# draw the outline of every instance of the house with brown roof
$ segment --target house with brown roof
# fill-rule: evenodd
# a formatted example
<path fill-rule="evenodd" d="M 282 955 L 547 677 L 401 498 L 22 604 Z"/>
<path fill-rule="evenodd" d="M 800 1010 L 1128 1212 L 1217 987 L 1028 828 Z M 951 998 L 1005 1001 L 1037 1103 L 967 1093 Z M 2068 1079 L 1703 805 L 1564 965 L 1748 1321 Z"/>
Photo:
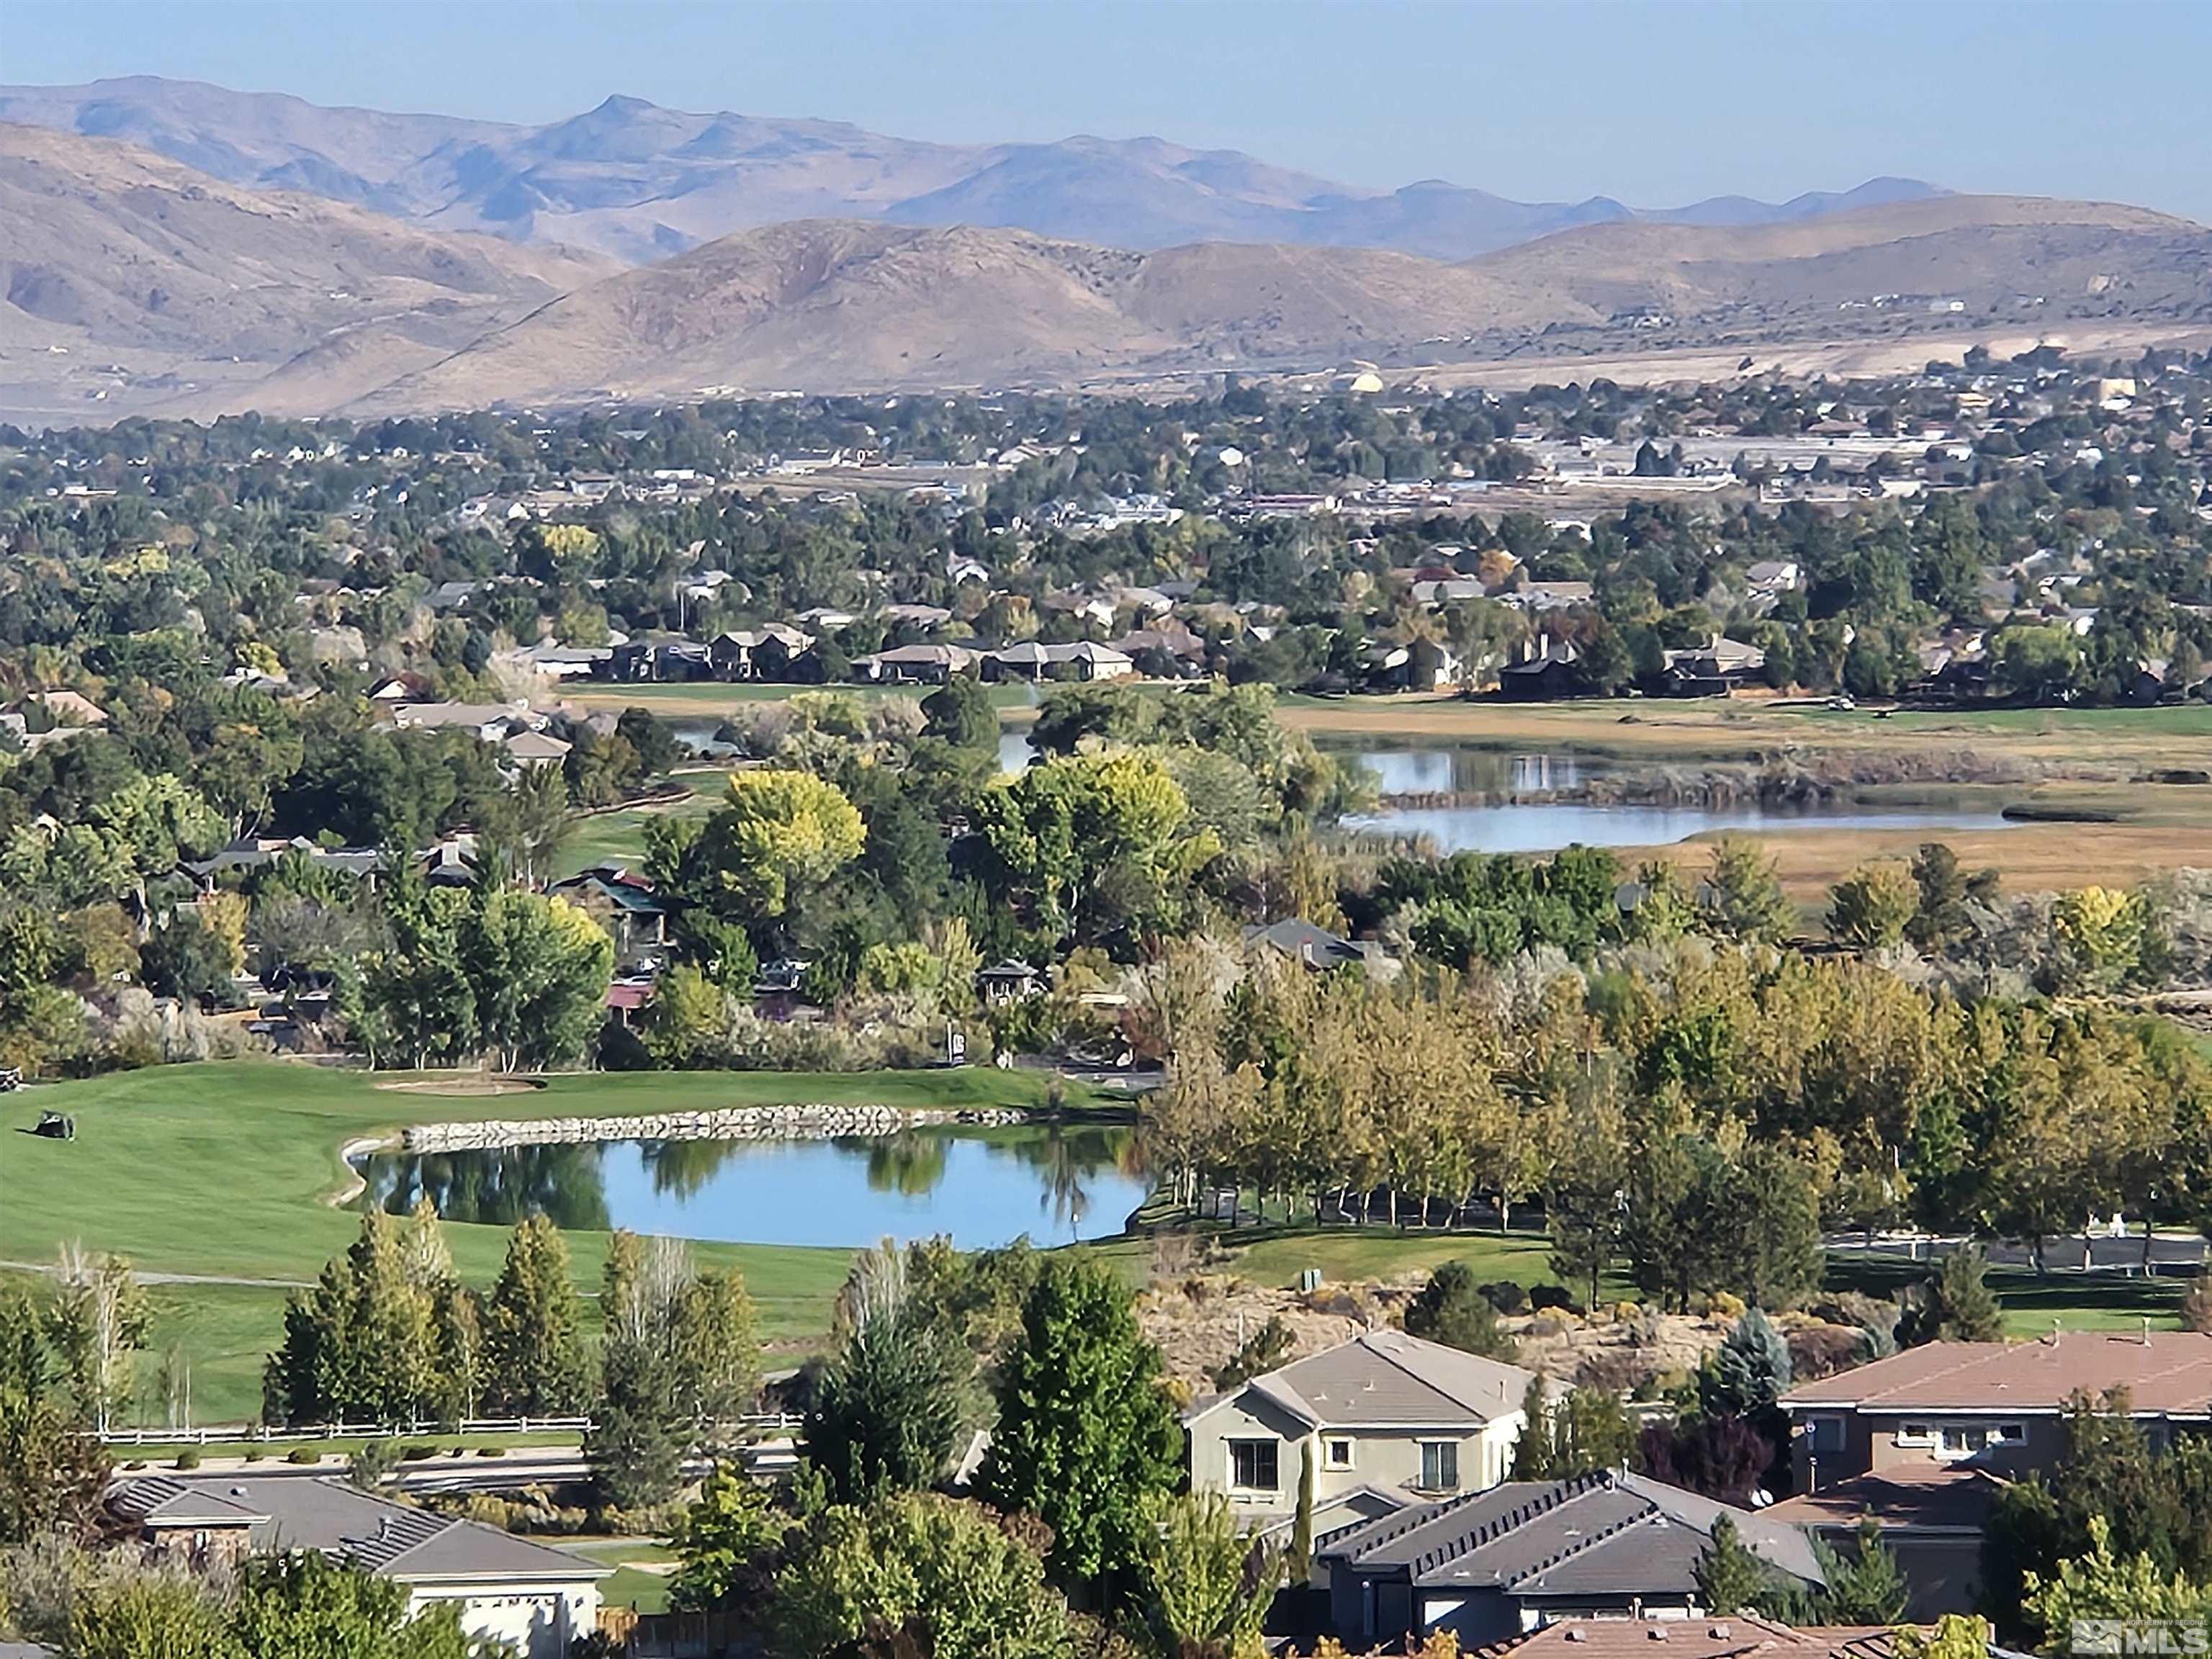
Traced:
<path fill-rule="evenodd" d="M 2006 1480 L 1978 1468 L 1899 1468 L 1887 1472 L 1857 1475 L 1784 1500 L 1763 1511 L 1769 1519 L 1796 1525 L 1844 1556 L 1856 1553 L 1862 1521 L 1873 1520 L 1907 1585 L 1906 1616 L 1918 1622 L 1979 1609 L 1981 1553 L 1984 1527 Z"/>
<path fill-rule="evenodd" d="M 1494 1659 L 1510 1654 L 1514 1659 L 1895 1659 L 1894 1632 L 1887 1626 L 1794 1626 L 1770 1619 L 1735 1613 L 1723 1618 L 1570 1618 L 1550 1623 L 1520 1641 L 1492 1651 Z"/>
<path fill-rule="evenodd" d="M 1262 1525 L 1295 1514 L 1305 1462 L 1313 1462 L 1316 1515 L 1330 1510 L 1341 1522 L 1396 1510 L 1410 1501 L 1486 1489 L 1504 1479 L 1526 1418 L 1522 1404 L 1534 1375 L 1521 1368 L 1413 1337 L 1399 1329 L 1370 1331 L 1196 1403 L 1185 1415 L 1192 1489 L 1224 1492 L 1243 1516 Z"/>
<path fill-rule="evenodd" d="M 2009 1476 L 2050 1468 L 2063 1451 L 2063 1416 L 2077 1395 L 2094 1400 L 2124 1392 L 2129 1410 L 2154 1446 L 2164 1444 L 2177 1429 L 2212 1427 L 2212 1334 L 2145 1331 L 2140 1334 L 2068 1331 L 2021 1344 L 1933 1342 L 1790 1390 L 1779 1401 L 1791 1419 L 1798 1490 L 1816 1492 L 1842 1480 L 1865 1474 L 1968 1468 Z"/>
<path fill-rule="evenodd" d="M 1978 1605 L 1981 1534 L 1992 1502 L 2007 1480 L 2056 1465 L 2065 1449 L 2064 1417 L 2076 1398 L 2125 1404 L 2154 1448 L 2179 1433 L 2212 1427 L 2212 1334 L 2146 1331 L 2140 1333 L 2068 1332 L 2021 1344 L 1935 1342 L 1790 1389 L 1779 1401 L 1791 1420 L 1797 1495 L 1766 1511 L 1846 1548 L 1863 1516 L 1875 1519 L 1911 1587 L 1910 1614 L 1921 1620 Z"/>

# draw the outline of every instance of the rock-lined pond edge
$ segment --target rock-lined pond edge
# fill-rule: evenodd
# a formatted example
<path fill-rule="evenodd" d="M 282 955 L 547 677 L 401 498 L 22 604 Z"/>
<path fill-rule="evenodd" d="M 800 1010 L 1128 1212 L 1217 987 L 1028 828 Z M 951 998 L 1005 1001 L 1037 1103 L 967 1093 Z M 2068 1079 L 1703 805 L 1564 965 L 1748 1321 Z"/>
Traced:
<path fill-rule="evenodd" d="M 411 1126 L 400 1132 L 400 1149 L 411 1155 L 485 1150 L 530 1145 L 562 1145 L 610 1141 L 702 1139 L 818 1139 L 849 1137 L 890 1137 L 914 1128 L 945 1126 L 988 1127 L 1015 1125 L 1028 1121 L 1031 1114 L 1015 1109 L 905 1109 L 884 1105 L 786 1104 L 724 1108 L 627 1115 L 599 1115 L 447 1122 Z"/>

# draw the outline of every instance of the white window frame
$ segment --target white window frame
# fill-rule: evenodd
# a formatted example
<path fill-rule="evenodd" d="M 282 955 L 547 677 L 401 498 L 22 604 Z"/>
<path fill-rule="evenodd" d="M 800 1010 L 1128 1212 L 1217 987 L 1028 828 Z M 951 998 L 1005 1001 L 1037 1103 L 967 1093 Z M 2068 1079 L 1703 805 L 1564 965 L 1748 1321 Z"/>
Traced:
<path fill-rule="evenodd" d="M 1933 1425 L 1923 1421 L 1899 1423 L 1894 1436 L 1894 1443 L 1901 1447 L 1934 1447 L 1936 1443 L 1936 1431 Z"/>
<path fill-rule="evenodd" d="M 1246 1437 L 1226 1441 L 1230 1489 L 1235 1492 L 1261 1493 L 1279 1493 L 1281 1489 L 1281 1443 L 1275 1439 Z M 1262 1450 L 1273 1457 L 1274 1466 L 1274 1482 L 1266 1486 L 1242 1483 L 1237 1477 L 1238 1450 L 1250 1448 L 1255 1462 Z"/>
<path fill-rule="evenodd" d="M 1449 1439 L 1427 1439 L 1417 1441 L 1421 1463 L 1418 1489 L 1425 1492 L 1448 1492 L 1462 1490 L 1459 1462 L 1460 1442 Z M 1449 1483 L 1431 1483 L 1429 1478 L 1431 1449 L 1437 1449 L 1438 1463 L 1448 1453 L 1451 1464 Z"/>
<path fill-rule="evenodd" d="M 1356 1463 L 1356 1441 L 1350 1436 L 1331 1435 L 1323 1437 L 1322 1466 L 1325 1470 L 1339 1472 L 1353 1470 Z M 1335 1455 L 1340 1448 L 1343 1454 L 1340 1461 Z"/>
<path fill-rule="evenodd" d="M 2027 1443 L 2027 1431 L 2024 1423 L 2011 1422 L 1998 1424 L 1992 1431 L 1990 1443 L 1994 1445 L 2022 1446 Z"/>

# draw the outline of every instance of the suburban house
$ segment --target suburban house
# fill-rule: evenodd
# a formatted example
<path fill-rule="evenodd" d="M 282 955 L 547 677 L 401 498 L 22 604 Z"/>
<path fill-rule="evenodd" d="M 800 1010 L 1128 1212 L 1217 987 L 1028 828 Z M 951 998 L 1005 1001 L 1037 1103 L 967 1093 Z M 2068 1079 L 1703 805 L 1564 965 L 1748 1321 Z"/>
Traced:
<path fill-rule="evenodd" d="M 1130 656 L 1114 647 L 1089 641 L 1046 646 L 1045 650 L 1050 666 L 1048 671 L 1057 677 L 1063 670 L 1079 681 L 1110 681 L 1128 678 L 1136 672 Z"/>
<path fill-rule="evenodd" d="M 2004 1480 L 1983 1470 L 1899 1468 L 1889 1472 L 1857 1475 L 1784 1500 L 1763 1511 L 1767 1519 L 1796 1525 L 1846 1557 L 1856 1553 L 1862 1520 L 1873 1519 L 1908 1586 L 1907 1616 L 1918 1622 L 1978 1610 L 1980 1605 L 1980 1561 L 1984 1527 Z"/>
<path fill-rule="evenodd" d="M 1370 647 L 1365 661 L 1366 682 L 1370 690 L 1434 692 L 1457 684 L 1466 670 L 1462 659 L 1448 645 L 1424 637 L 1403 643 Z"/>
<path fill-rule="evenodd" d="M 1805 1587 L 1825 1583 L 1809 1539 L 1792 1527 L 1637 1474 L 1608 1470 L 1557 1481 L 1506 1483 L 1340 1528 L 1316 1539 L 1315 1567 L 1327 1572 L 1330 1620 L 1340 1642 L 1357 1651 L 1391 1648 L 1441 1629 L 1456 1633 L 1463 1650 L 1505 1641 L 1559 1620 L 1644 1617 L 1676 1621 L 1702 1614 L 1696 1573 L 1720 1518 L 1730 1519 L 1741 1542 L 1781 1575 Z"/>
<path fill-rule="evenodd" d="M 335 1480 L 306 1475 L 161 1474 L 125 1481 L 108 1498 L 110 1512 L 133 1529 L 149 1557 L 198 1569 L 233 1563 L 248 1553 L 310 1550 L 407 1587 L 412 1609 L 436 1602 L 459 1602 L 463 1629 L 472 1638 L 509 1644 L 523 1659 L 560 1659 L 597 1626 L 599 1583 L 611 1570 L 568 1553 L 494 1528 L 396 1504 Z"/>
<path fill-rule="evenodd" d="M 2101 1402 L 2121 1398 L 2154 1448 L 2212 1425 L 2212 1334 L 2070 1332 L 2019 1344 L 1935 1342 L 1790 1390 L 1780 1401 L 1791 1420 L 1798 1495 L 1765 1512 L 1844 1546 L 1863 1515 L 1875 1520 L 1909 1584 L 1914 1618 L 1971 1609 L 1977 1601 L 1982 1525 L 2003 1481 L 2055 1465 L 2063 1451 L 2063 1417 L 2077 1396 Z"/>
<path fill-rule="evenodd" d="M 661 951 L 668 945 L 667 913 L 649 880 L 614 864 L 596 866 L 548 886 L 547 892 L 584 907 L 599 919 L 614 940 L 618 961 L 627 962 L 641 955 Z"/>
<path fill-rule="evenodd" d="M 573 746 L 566 741 L 540 732 L 525 729 L 509 734 L 502 742 L 507 757 L 519 768 L 534 770 L 542 767 L 558 767 L 564 763 Z"/>
<path fill-rule="evenodd" d="M 2020 1344 L 1934 1342 L 1791 1389 L 1779 1401 L 1792 1420 L 1797 1489 L 1817 1493 L 1844 1480 L 1865 1474 L 1970 1468 L 2009 1477 L 2051 1467 L 2063 1451 L 2063 1417 L 2076 1395 L 2097 1401 L 2124 1392 L 2130 1412 L 2155 1448 L 2167 1443 L 2176 1430 L 2212 1427 L 2212 1334 L 2145 1331 L 2142 1334 L 2073 1331 Z"/>
<path fill-rule="evenodd" d="M 1291 917 L 1267 925 L 1246 927 L 1242 937 L 1249 956 L 1262 950 L 1291 958 L 1314 972 L 1340 966 L 1358 966 L 1373 977 L 1387 980 L 1395 977 L 1402 965 L 1377 942 L 1345 938 L 1303 918 Z"/>
<path fill-rule="evenodd" d="M 1572 643 L 1547 641 L 1540 650 L 1521 660 L 1502 665 L 1498 671 L 1499 695 L 1510 700 L 1540 701 L 1571 696 L 1582 689 L 1583 676 L 1578 662 L 1579 653 Z"/>
<path fill-rule="evenodd" d="M 1664 1659 L 1895 1659 L 1894 1630 L 1887 1626 L 1793 1626 L 1771 1620 L 1739 1613 L 1723 1618 L 1565 1619 L 1547 1626 L 1508 1649 L 1514 1659 L 1651 1659 L 1654 1641 L 1664 1643 Z"/>
<path fill-rule="evenodd" d="M 988 1005 L 1000 1006 L 1042 994 L 1047 987 L 1043 971 L 1018 958 L 1006 958 L 981 969 L 975 976 L 978 991 Z"/>
<path fill-rule="evenodd" d="M 469 704 L 452 702 L 392 702 L 385 705 L 394 726 L 404 729 L 466 730 L 484 742 L 497 742 L 519 731 L 543 729 L 546 717 L 532 710 L 526 700 L 503 704 Z"/>
<path fill-rule="evenodd" d="M 1671 696 L 1722 696 L 1756 679 L 1764 670 L 1765 659 L 1763 649 L 1716 634 L 1705 646 L 1665 653 L 1667 690 Z"/>
<path fill-rule="evenodd" d="M 1504 1480 L 1525 1419 L 1523 1402 L 1534 1375 L 1521 1368 L 1415 1338 L 1399 1329 L 1366 1333 L 1195 1404 L 1185 1415 L 1191 1487 L 1225 1492 L 1244 1518 L 1263 1525 L 1296 1514 L 1306 1460 L 1312 1461 L 1315 1512 L 1349 1501 L 1355 1513 L 1395 1512 L 1416 1495 L 1432 1496 L 1480 1491 Z"/>
<path fill-rule="evenodd" d="M 975 653 L 958 646 L 942 644 L 915 644 L 897 647 L 857 659 L 854 665 L 856 672 L 866 680 L 877 683 L 945 684 L 954 674 L 966 672 L 975 660 Z"/>
<path fill-rule="evenodd" d="M 723 632 L 708 643 L 708 656 L 714 677 L 720 679 L 778 681 L 820 678 L 819 659 L 816 655 L 813 636 L 782 623 L 770 623 L 757 629 Z"/>

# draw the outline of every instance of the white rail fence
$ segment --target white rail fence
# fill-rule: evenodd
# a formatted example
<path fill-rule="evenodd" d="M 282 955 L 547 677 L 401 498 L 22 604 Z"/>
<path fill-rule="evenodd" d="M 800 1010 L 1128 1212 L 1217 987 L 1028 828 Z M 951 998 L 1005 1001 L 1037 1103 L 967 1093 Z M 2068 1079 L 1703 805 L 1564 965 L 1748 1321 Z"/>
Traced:
<path fill-rule="evenodd" d="M 426 1422 L 407 1425 L 363 1423 L 275 1428 L 249 1423 L 174 1428 L 108 1429 L 99 1437 L 103 1443 L 117 1446 L 190 1445 L 239 1443 L 279 1444 L 336 1440 L 401 1439 L 431 1435 L 454 1437 L 589 1433 L 597 1425 L 586 1415 L 468 1419 L 454 1425 Z M 791 1413 L 748 1413 L 719 1425 L 723 1429 L 749 1431 L 791 1431 L 801 1426 L 804 1419 Z"/>

